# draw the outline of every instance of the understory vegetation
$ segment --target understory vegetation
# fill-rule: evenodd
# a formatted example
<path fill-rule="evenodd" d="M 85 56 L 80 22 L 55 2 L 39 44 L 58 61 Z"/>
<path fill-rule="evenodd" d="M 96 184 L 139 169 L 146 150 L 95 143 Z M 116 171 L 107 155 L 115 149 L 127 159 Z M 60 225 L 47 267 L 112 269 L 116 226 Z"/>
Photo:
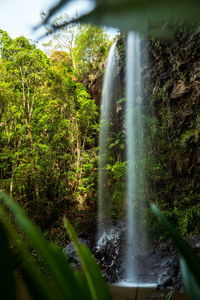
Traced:
<path fill-rule="evenodd" d="M 69 222 L 65 219 L 64 224 L 78 254 L 81 264 L 81 270 L 73 270 L 61 248 L 46 241 L 36 227 L 27 217 L 25 211 L 4 193 L 0 191 L 0 236 L 1 246 L 0 251 L 1 273 L 1 296 L 5 299 L 11 300 L 16 299 L 38 299 L 42 300 L 55 299 L 84 299 L 99 300 L 112 299 L 111 293 L 91 252 L 85 245 L 79 243 L 78 238 Z M 200 261 L 198 257 L 193 253 L 191 249 L 179 235 L 166 218 L 156 206 L 152 204 L 152 209 L 172 239 L 180 253 L 180 265 L 182 274 L 187 291 L 193 300 L 198 300 L 200 293 L 199 285 L 200 279 L 199 273 Z M 166 295 L 166 299 L 170 300 L 173 293 L 173 289 Z M 138 299 L 139 288 L 137 288 L 134 299 Z"/>

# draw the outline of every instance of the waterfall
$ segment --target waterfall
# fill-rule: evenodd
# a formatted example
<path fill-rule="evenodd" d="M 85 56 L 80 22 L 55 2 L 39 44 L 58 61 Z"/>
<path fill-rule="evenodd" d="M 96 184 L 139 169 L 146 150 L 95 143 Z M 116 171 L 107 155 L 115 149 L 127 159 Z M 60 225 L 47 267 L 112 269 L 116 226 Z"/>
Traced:
<path fill-rule="evenodd" d="M 140 37 L 137 33 L 131 32 L 128 34 L 127 45 L 126 70 L 126 146 L 127 168 L 126 205 L 127 226 L 125 260 L 125 280 L 134 284 L 137 284 L 141 282 L 141 277 L 146 275 L 147 270 L 145 269 L 146 253 L 146 244 L 145 233 L 143 229 L 142 219 L 143 219 L 144 190 L 143 161 L 142 157 L 143 153 L 143 149 L 142 134 L 143 130 L 142 117 L 142 101 L 141 78 L 141 52 Z"/>
<path fill-rule="evenodd" d="M 111 118 L 112 107 L 116 101 L 116 88 L 119 82 L 119 57 L 115 42 L 110 49 L 104 75 L 101 104 L 100 121 L 99 146 L 99 154 L 98 177 L 98 221 L 99 219 L 98 238 L 100 239 L 102 235 L 110 229 L 111 219 L 110 213 L 111 205 L 111 195 L 109 190 L 108 181 L 108 177 L 107 173 L 106 166 L 108 162 L 109 152 L 109 133 Z"/>
<path fill-rule="evenodd" d="M 121 95 L 118 93 L 120 85 L 119 78 L 119 57 L 116 46 L 116 41 L 113 45 L 110 50 L 104 76 L 101 107 L 101 119 L 99 141 L 99 159 L 98 188 L 98 214 L 99 220 L 97 249 L 104 248 L 107 242 L 114 241 L 115 244 L 120 238 L 120 234 L 123 234 L 121 247 L 124 247 L 117 253 L 123 252 L 124 259 L 123 263 L 124 269 L 123 280 L 119 284 L 136 286 L 140 285 L 147 286 L 152 285 L 149 274 L 149 268 L 147 258 L 147 248 L 145 224 L 144 218 L 145 210 L 145 194 L 144 190 L 145 182 L 144 173 L 143 128 L 143 104 L 142 81 L 141 74 L 142 70 L 141 55 L 141 39 L 138 33 L 130 32 L 127 39 L 126 67 L 125 86 L 125 101 L 126 105 L 122 130 L 126 137 L 126 159 L 127 165 L 126 172 L 125 215 L 126 215 L 123 227 L 123 232 L 117 232 L 112 225 L 111 212 L 111 204 L 112 195 L 109 186 L 109 177 L 106 168 L 110 154 L 109 143 L 109 139 L 111 132 L 112 115 L 116 114 L 117 101 Z M 125 245 L 124 242 L 124 235 L 125 237 Z"/>

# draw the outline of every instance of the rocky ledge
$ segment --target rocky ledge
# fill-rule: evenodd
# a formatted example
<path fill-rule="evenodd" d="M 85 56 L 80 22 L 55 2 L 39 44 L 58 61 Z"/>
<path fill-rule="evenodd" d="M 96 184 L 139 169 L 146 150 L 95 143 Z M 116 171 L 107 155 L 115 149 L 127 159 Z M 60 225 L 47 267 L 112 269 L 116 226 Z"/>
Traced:
<path fill-rule="evenodd" d="M 156 283 L 159 290 L 170 288 L 174 288 L 181 291 L 184 291 L 184 286 L 180 271 L 178 254 L 172 242 L 169 240 L 164 242 L 157 242 L 153 244 L 149 248 L 146 258 L 142 255 L 138 258 L 138 266 L 141 270 L 140 282 L 151 282 Z M 126 270 L 123 262 L 125 245 L 125 227 L 123 221 L 108 232 L 103 234 L 100 240 L 96 242 L 94 233 L 95 229 L 93 226 L 92 230 L 87 230 L 79 234 L 79 242 L 89 247 L 96 258 L 102 271 L 104 277 L 109 283 L 114 283 L 122 281 Z M 64 251 L 75 269 L 80 267 L 80 262 L 72 242 L 69 242 L 64 249 Z M 200 256 L 200 235 L 192 237 L 187 241 L 197 255 Z"/>

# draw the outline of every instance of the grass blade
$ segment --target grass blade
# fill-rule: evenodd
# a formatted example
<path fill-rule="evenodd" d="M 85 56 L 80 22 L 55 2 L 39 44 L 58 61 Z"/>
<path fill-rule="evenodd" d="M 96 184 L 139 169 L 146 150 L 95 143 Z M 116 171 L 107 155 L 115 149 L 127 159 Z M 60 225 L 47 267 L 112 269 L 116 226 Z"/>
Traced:
<path fill-rule="evenodd" d="M 66 258 L 60 254 L 54 252 L 50 249 L 49 245 L 42 237 L 39 231 L 36 227 L 28 218 L 23 210 L 12 200 L 11 200 L 9 196 L 2 191 L 0 194 L 0 200 L 12 213 L 15 219 L 15 222 L 24 233 L 32 245 L 41 257 L 48 271 L 51 275 L 57 287 L 62 294 L 64 298 L 72 300 L 72 299 L 76 299 L 75 296 L 76 293 L 74 292 L 73 288 L 76 284 L 75 282 L 75 278 L 72 271 L 70 273 L 70 267 L 68 263 Z M 63 270 L 60 269 L 61 262 L 66 266 L 64 267 L 68 266 L 65 273 L 66 276 L 63 276 Z M 57 263 L 59 257 L 60 259 L 59 263 Z"/>
<path fill-rule="evenodd" d="M 83 293 L 80 287 L 80 284 L 75 275 L 75 273 L 67 261 L 66 256 L 62 250 L 58 247 L 54 245 L 50 245 L 49 251 L 50 249 L 51 254 L 54 258 L 61 273 L 66 282 L 66 289 L 69 285 L 70 287 L 70 291 L 68 291 L 69 295 L 68 297 L 71 299 L 79 299 L 83 298 Z"/>
<path fill-rule="evenodd" d="M 17 237 L 17 233 L 11 225 L 10 225 L 5 212 L 0 207 L 0 219 L 6 230 L 6 233 L 15 246 L 19 257 L 14 256 L 13 260 L 17 266 L 20 263 L 23 274 L 23 279 L 29 291 L 33 298 L 33 299 L 42 300 L 45 298 L 45 300 L 54 300 L 56 295 L 50 285 L 49 285 L 47 276 L 41 273 L 40 269 L 33 261 L 32 257 L 27 248 L 25 244 L 20 242 Z"/>
<path fill-rule="evenodd" d="M 91 294 L 89 289 L 88 286 L 86 279 L 86 278 L 83 272 L 79 271 L 75 271 L 74 273 L 76 278 L 77 283 L 78 281 L 79 287 L 80 289 L 82 294 L 81 298 L 78 299 L 83 299 L 92 300 Z"/>
<path fill-rule="evenodd" d="M 154 212 L 155 213 L 162 224 L 168 232 L 174 243 L 178 249 L 181 255 L 185 261 L 185 264 L 182 263 L 182 266 L 184 266 L 183 270 L 187 270 L 187 266 L 186 268 L 185 265 L 188 266 L 191 273 L 194 277 L 197 282 L 198 285 L 200 285 L 200 262 L 199 258 L 195 255 L 189 245 L 185 243 L 185 242 L 182 238 L 176 231 L 163 214 L 154 204 L 152 204 L 152 208 Z"/>
<path fill-rule="evenodd" d="M 89 249 L 85 246 L 83 245 L 79 245 L 77 236 L 74 231 L 68 220 L 65 220 L 65 225 L 67 229 L 71 239 L 73 242 L 80 259 L 83 271 L 85 275 L 89 289 L 90 289 L 91 295 L 93 300 L 106 300 L 111 299 L 111 296 L 107 286 L 103 278 L 100 270 L 92 254 Z"/>
<path fill-rule="evenodd" d="M 14 273 L 13 258 L 10 252 L 8 239 L 7 236 L 6 231 L 2 223 L 0 223 L 0 264 L 1 268 L 0 275 L 0 290 L 2 299 L 12 300 L 16 299 L 14 276 Z"/>
<path fill-rule="evenodd" d="M 182 258 L 180 258 L 180 265 L 183 278 L 186 288 L 187 292 L 188 292 L 192 299 L 193 300 L 199 300 L 200 298 L 200 287 L 199 287 L 197 282 L 195 278 L 190 270 L 190 269 L 187 265 L 184 259 Z"/>

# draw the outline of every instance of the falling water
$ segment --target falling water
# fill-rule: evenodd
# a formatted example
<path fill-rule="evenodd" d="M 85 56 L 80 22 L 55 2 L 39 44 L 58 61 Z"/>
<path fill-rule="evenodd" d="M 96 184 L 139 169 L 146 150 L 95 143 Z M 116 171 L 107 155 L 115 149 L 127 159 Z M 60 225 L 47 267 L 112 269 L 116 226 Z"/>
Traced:
<path fill-rule="evenodd" d="M 141 79 L 141 59 L 140 52 L 141 54 L 140 38 L 138 34 L 131 31 L 128 36 L 127 45 L 126 74 L 126 139 L 127 171 L 127 187 L 126 196 L 127 226 L 126 247 L 125 260 L 125 268 L 126 272 L 125 276 L 125 280 L 134 284 L 139 284 L 141 280 L 141 276 L 140 275 L 146 272 L 145 267 L 145 235 L 142 229 L 141 221 L 144 198 L 143 171 L 142 160 L 142 151 L 143 147 L 142 142 L 142 102 Z"/>
<path fill-rule="evenodd" d="M 141 41 L 140 36 L 136 33 L 130 31 L 127 41 L 125 98 L 126 98 L 125 122 L 126 132 L 124 132 L 126 136 L 126 158 L 127 162 L 126 191 L 126 203 L 125 207 L 126 215 L 126 241 L 123 249 L 124 255 L 124 266 L 125 272 L 122 284 L 129 285 L 150 285 L 147 266 L 147 246 L 143 220 L 145 203 L 144 182 L 143 133 L 142 102 L 142 87 L 141 72 L 142 68 L 141 59 Z M 116 103 L 119 98 L 119 70 L 119 57 L 115 42 L 110 50 L 105 71 L 102 94 L 101 109 L 101 122 L 99 140 L 99 162 L 98 185 L 98 214 L 99 220 L 97 249 L 103 248 L 108 241 L 118 241 L 118 237 L 113 229 L 111 221 L 111 201 L 112 195 L 108 185 L 109 177 L 106 168 L 110 154 L 109 143 L 109 139 L 111 136 L 112 116 L 116 110 Z"/>
<path fill-rule="evenodd" d="M 106 66 L 104 77 L 102 93 L 100 122 L 99 147 L 98 186 L 98 217 L 99 221 L 98 236 L 99 240 L 102 235 L 110 229 L 111 217 L 110 218 L 111 201 L 111 197 L 108 185 L 108 177 L 106 167 L 108 163 L 109 149 L 109 133 L 111 118 L 112 106 L 115 101 L 116 103 L 116 87 L 118 86 L 119 74 L 119 57 L 115 42 L 110 49 Z"/>

